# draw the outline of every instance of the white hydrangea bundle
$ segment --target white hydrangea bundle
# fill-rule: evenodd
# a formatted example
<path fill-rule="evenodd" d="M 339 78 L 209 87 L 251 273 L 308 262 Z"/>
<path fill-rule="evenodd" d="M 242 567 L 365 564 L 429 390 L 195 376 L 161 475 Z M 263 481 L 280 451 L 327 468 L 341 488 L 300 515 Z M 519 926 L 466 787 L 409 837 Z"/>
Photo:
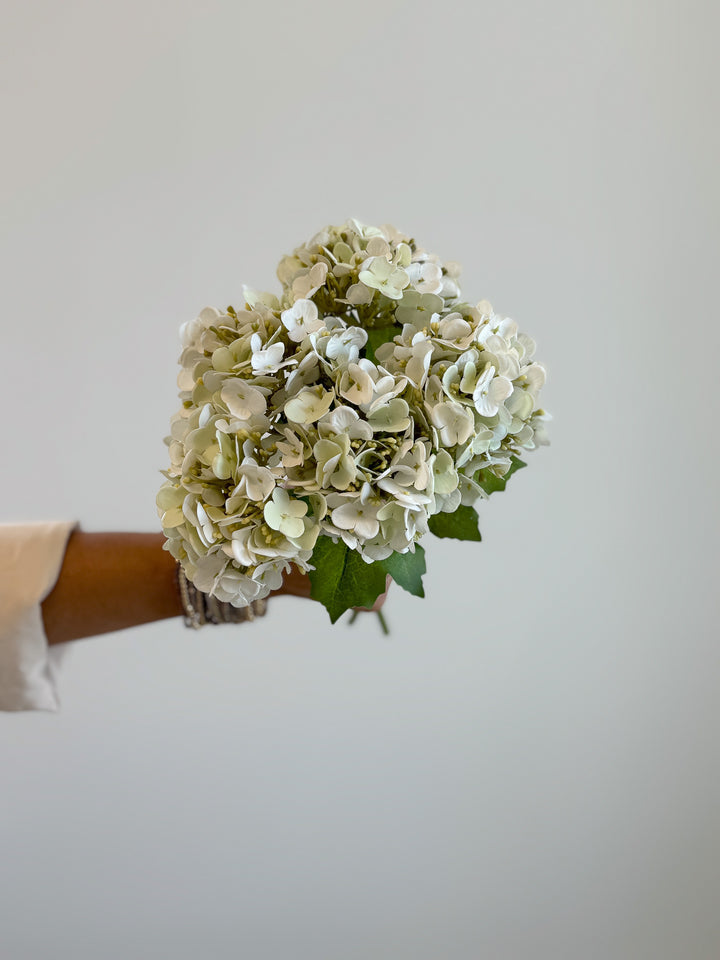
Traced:
<path fill-rule="evenodd" d="M 458 265 L 444 263 L 390 226 L 371 227 L 353 221 L 326 228 L 279 262 L 280 297 L 245 288 L 243 309 L 206 309 L 181 328 L 180 410 L 171 421 L 170 466 L 156 500 L 168 548 L 198 589 L 241 607 L 279 587 L 290 563 L 311 574 L 312 594 L 327 606 L 333 620 L 351 606 L 369 606 L 384 589 L 388 573 L 409 591 L 422 596 L 423 551 L 418 542 L 429 531 L 439 536 L 480 540 L 474 502 L 503 487 L 511 474 L 523 464 L 517 454 L 545 443 L 545 415 L 536 402 L 546 371 L 534 361 L 535 343 L 511 320 L 497 315 L 485 300 L 473 306 L 460 300 Z"/>

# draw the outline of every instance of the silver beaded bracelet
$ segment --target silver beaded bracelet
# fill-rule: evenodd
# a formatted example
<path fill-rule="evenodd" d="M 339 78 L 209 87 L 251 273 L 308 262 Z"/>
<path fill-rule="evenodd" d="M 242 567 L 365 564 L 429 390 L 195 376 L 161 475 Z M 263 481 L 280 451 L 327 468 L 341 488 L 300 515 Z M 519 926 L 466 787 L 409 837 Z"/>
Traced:
<path fill-rule="evenodd" d="M 199 590 L 187 577 L 180 563 L 177 564 L 177 583 L 184 611 L 184 622 L 186 627 L 197 629 L 208 623 L 215 624 L 252 621 L 258 616 L 262 616 L 266 613 L 267 603 L 265 599 L 255 600 L 245 607 L 235 607 L 229 603 L 220 601 L 215 597 Z"/>

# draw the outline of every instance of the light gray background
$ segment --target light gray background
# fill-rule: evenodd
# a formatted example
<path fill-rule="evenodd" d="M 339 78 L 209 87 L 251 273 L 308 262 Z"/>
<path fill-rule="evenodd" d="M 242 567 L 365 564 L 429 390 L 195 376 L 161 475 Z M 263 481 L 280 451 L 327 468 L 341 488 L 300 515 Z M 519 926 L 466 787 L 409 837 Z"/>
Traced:
<path fill-rule="evenodd" d="M 76 644 L 62 674 L 62 713 L 5 715 L 0 723 L 0 951 L 7 960 L 248 957 L 252 960 L 714 960 L 720 954 L 717 581 L 717 298 L 714 285 L 718 248 L 717 5 L 683 0 L 415 3 L 77 2 L 5 2 L 2 46 L 2 520 L 77 518 L 86 529 L 157 530 L 154 499 L 167 453 L 161 441 L 176 403 L 177 330 L 204 305 L 239 302 L 242 283 L 276 290 L 276 260 L 323 225 L 350 217 L 397 224 L 446 259 L 461 260 L 467 297 L 486 298 L 535 337 L 550 376 L 543 401 L 553 413 L 552 446 L 531 455 L 529 468 L 481 509 L 482 545 L 430 542 L 424 603 L 394 590 L 386 608 L 394 633 L 384 639 L 372 620 L 332 629 L 322 608 L 283 598 L 257 627 L 190 633 L 176 621 Z"/>

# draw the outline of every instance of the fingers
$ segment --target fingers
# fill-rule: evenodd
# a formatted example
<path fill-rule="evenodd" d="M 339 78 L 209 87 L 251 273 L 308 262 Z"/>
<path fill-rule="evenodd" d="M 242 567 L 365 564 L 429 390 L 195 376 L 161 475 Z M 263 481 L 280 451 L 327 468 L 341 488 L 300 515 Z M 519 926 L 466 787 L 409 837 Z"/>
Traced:
<path fill-rule="evenodd" d="M 380 611 L 386 600 L 387 596 L 392 580 L 389 574 L 386 578 L 386 590 L 377 599 L 372 607 L 358 607 L 352 608 L 360 612 L 376 612 Z"/>
<path fill-rule="evenodd" d="M 290 571 L 284 574 L 282 587 L 275 591 L 270 595 L 291 595 L 310 599 L 311 584 L 308 576 L 293 565 Z M 363 612 L 376 612 L 380 610 L 385 602 L 390 585 L 392 581 L 390 576 L 386 577 L 386 590 L 377 599 L 372 607 L 357 607 L 353 609 Z"/>

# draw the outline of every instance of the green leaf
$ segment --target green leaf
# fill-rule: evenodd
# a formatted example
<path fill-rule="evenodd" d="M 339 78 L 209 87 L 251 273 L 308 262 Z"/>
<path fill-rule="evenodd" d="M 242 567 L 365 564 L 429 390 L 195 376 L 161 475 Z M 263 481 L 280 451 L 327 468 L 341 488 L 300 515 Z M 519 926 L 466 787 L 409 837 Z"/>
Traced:
<path fill-rule="evenodd" d="M 479 470 L 475 476 L 476 481 L 487 494 L 504 491 L 508 481 L 513 474 L 518 470 L 526 466 L 526 463 L 513 455 L 511 458 L 511 465 L 509 469 L 502 477 L 498 477 L 488 468 Z"/>
<path fill-rule="evenodd" d="M 436 536 L 442 538 L 452 538 L 461 540 L 480 541 L 481 535 L 478 526 L 478 517 L 476 512 L 472 507 L 460 505 L 453 513 L 441 513 L 431 516 L 428 521 L 430 531 Z"/>
<path fill-rule="evenodd" d="M 365 357 L 375 363 L 375 351 L 383 344 L 392 340 L 396 335 L 400 334 L 401 330 L 396 324 L 391 324 L 387 326 L 367 329 L 368 339 L 365 349 Z"/>
<path fill-rule="evenodd" d="M 333 623 L 347 610 L 357 606 L 371 608 L 379 596 L 386 590 L 386 572 L 380 563 L 367 564 L 356 551 L 350 549 L 341 541 L 334 543 L 329 536 L 322 535 L 318 538 L 310 561 L 316 569 L 309 572 L 311 587 L 311 597 L 325 606 Z"/>
<path fill-rule="evenodd" d="M 413 595 L 419 597 L 425 597 L 422 578 L 426 571 L 425 554 L 424 549 L 416 544 L 414 552 L 400 553 L 394 552 L 387 558 L 378 562 L 397 584 Z"/>

